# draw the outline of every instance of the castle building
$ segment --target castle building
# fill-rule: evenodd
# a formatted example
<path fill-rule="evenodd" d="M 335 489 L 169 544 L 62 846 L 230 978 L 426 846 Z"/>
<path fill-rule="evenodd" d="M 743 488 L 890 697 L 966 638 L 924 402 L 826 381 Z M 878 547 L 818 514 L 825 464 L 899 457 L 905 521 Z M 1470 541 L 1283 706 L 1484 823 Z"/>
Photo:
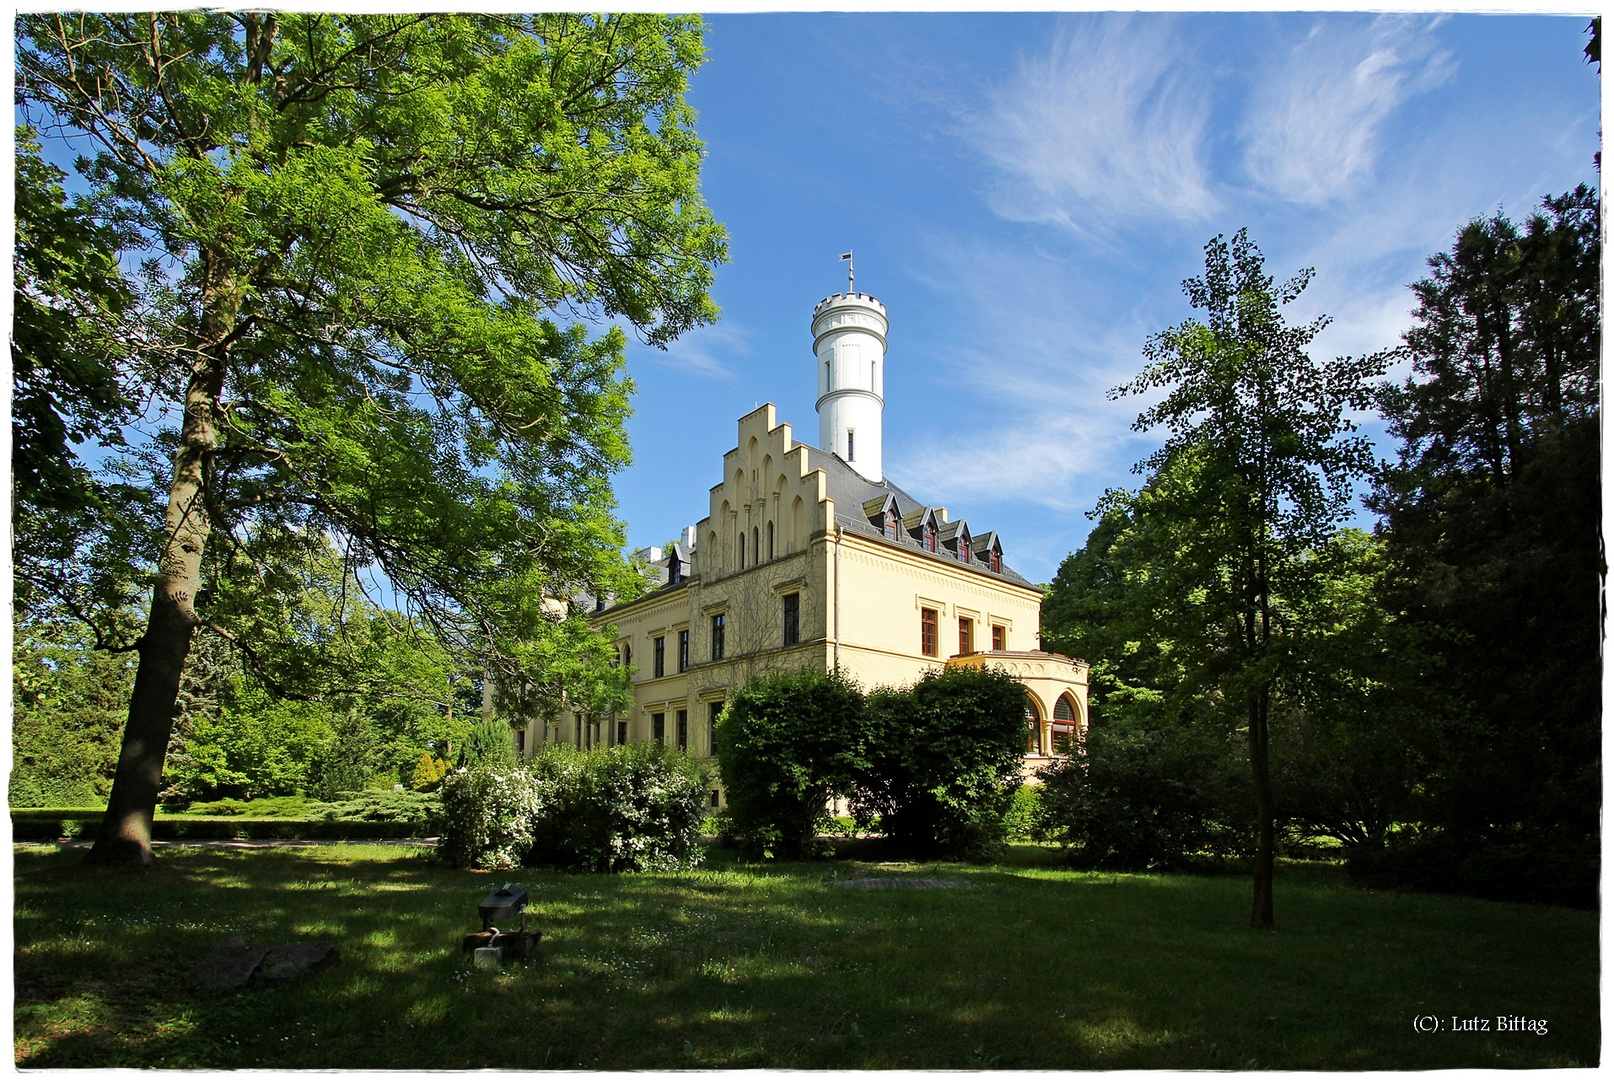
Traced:
<path fill-rule="evenodd" d="M 656 573 L 656 584 L 639 600 L 598 608 L 597 621 L 615 628 L 618 654 L 635 672 L 632 710 L 605 718 L 568 717 L 539 736 L 586 746 L 657 740 L 704 758 L 712 756 L 715 720 L 727 698 L 755 674 L 808 668 L 839 669 L 865 688 L 908 685 L 943 665 L 1001 666 L 1026 686 L 1028 770 L 1064 752 L 1087 722 L 1088 664 L 1039 649 L 1040 590 L 1007 565 L 999 535 L 950 517 L 947 507 L 924 505 L 884 476 L 882 456 L 883 385 L 888 324 L 886 308 L 872 296 L 848 290 L 820 301 L 812 315 L 820 446 L 797 442 L 770 402 L 739 418 L 737 445 L 723 456 L 720 482 L 710 489 L 708 514 L 665 550 L 653 547 L 638 553 Z"/>

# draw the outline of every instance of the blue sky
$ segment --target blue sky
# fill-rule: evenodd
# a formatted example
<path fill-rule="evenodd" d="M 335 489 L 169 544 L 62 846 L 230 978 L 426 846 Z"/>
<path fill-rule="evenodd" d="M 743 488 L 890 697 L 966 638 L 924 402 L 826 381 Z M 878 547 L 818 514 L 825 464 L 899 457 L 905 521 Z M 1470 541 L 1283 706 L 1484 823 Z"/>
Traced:
<path fill-rule="evenodd" d="M 1500 209 L 1519 220 L 1545 195 L 1597 180 L 1599 104 L 1596 69 L 1583 62 L 1586 18 L 1529 16 L 905 14 L 709 15 L 708 56 L 690 94 L 708 150 L 702 188 L 732 242 L 713 291 L 724 317 L 663 352 L 634 345 L 628 363 L 639 390 L 630 429 L 636 460 L 616 481 L 632 546 L 659 544 L 702 517 L 740 415 L 769 400 L 801 441 L 817 443 L 809 312 L 822 297 L 846 287 L 841 251 L 856 250 L 858 287 L 882 299 L 891 317 L 884 434 L 886 475 L 917 497 L 1003 536 L 1006 560 L 1031 579 L 1046 582 L 1092 527 L 1085 514 L 1107 487 L 1136 485 L 1131 468 L 1156 442 L 1130 431 L 1137 401 L 1110 402 L 1104 392 L 1137 372 L 1146 336 L 1192 315 L 1179 283 L 1202 269 L 1205 241 L 1246 226 L 1280 279 L 1310 265 L 1318 272 L 1294 317 L 1334 316 L 1315 349 L 1324 356 L 1393 346 L 1409 322 L 1410 284 L 1467 220 Z"/>

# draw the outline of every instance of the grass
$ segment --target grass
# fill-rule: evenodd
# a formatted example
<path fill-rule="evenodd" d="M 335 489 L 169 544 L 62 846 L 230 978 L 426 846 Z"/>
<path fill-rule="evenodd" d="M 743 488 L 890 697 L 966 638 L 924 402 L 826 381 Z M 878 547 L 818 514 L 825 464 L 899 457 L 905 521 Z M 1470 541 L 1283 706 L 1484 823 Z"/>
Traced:
<path fill-rule="evenodd" d="M 1597 915 L 1586 911 L 1357 890 L 1331 867 L 1281 867 L 1274 934 L 1247 928 L 1248 882 L 1243 877 L 1089 874 L 1057 868 L 1042 849 L 1018 848 L 1004 867 L 896 866 L 850 862 L 745 866 L 714 850 L 706 869 L 673 875 L 574 876 L 538 871 L 493 876 L 444 868 L 426 850 L 355 846 L 266 850 L 168 849 L 149 872 L 119 872 L 82 867 L 82 853 L 18 844 L 15 856 L 15 1063 L 28 1067 L 663 1069 L 686 1068 L 1043 1068 L 1388 1069 L 1589 1066 L 1599 1063 Z M 319 939 L 338 945 L 341 965 L 300 983 L 207 994 L 187 986 L 188 967 L 230 934 L 266 944 Z M 476 927 L 475 903 L 509 877 L 529 885 L 542 957 L 495 972 L 475 971 L 459 952 L 459 936 Z M 1414 1032 L 1418 1016 L 1545 1019 L 1549 1033 Z"/>

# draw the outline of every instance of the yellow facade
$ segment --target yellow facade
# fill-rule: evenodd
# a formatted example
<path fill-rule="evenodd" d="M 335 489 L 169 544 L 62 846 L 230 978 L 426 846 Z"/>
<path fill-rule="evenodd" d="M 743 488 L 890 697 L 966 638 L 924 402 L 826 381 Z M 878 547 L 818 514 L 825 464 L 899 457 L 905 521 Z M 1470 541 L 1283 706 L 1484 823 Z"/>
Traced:
<path fill-rule="evenodd" d="M 596 618 L 615 628 L 619 654 L 634 668 L 634 704 L 630 712 L 592 722 L 571 717 L 539 735 L 587 746 L 658 738 L 701 759 L 712 756 L 712 722 L 728 695 L 757 673 L 837 667 L 863 687 L 905 686 L 948 663 L 1003 666 L 1022 680 L 1028 691 L 1028 766 L 1054 753 L 1060 725 L 1086 727 L 1087 663 L 1039 651 L 1040 590 L 1002 565 L 995 534 L 972 540 L 965 523 L 948 521 L 946 508 L 924 508 L 889 482 L 872 483 L 824 451 L 793 441 L 790 425 L 776 423 L 775 408 L 769 403 L 740 418 L 737 446 L 723 457 L 723 481 L 710 490 L 708 515 L 695 526 L 691 564 L 642 599 L 604 609 Z M 539 740 L 524 740 L 529 754 Z M 794 621 L 796 640 L 785 640 Z"/>

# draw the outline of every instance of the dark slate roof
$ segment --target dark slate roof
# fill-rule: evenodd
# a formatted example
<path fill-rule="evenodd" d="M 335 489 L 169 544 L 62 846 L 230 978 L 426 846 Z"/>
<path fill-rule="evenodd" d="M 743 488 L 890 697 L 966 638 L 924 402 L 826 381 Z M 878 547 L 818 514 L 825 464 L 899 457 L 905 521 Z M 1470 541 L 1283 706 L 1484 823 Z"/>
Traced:
<path fill-rule="evenodd" d="M 836 455 L 828 451 L 808 446 L 809 469 L 823 469 L 827 478 L 826 493 L 835 502 L 837 522 L 850 531 L 877 538 L 959 566 L 951 554 L 925 552 L 919 540 L 909 534 L 906 528 L 899 530 L 899 539 L 893 542 L 861 512 L 872 503 L 876 512 L 888 497 L 894 498 L 899 515 L 906 521 L 911 518 L 916 521 L 927 507 L 889 480 L 876 484 L 863 477 Z M 973 559 L 968 565 L 978 572 L 1032 588 L 1037 587 L 1004 563 L 1000 573 L 993 574 L 983 563 Z M 950 539 L 963 519 L 956 519 L 939 527 L 938 532 L 946 531 Z"/>

